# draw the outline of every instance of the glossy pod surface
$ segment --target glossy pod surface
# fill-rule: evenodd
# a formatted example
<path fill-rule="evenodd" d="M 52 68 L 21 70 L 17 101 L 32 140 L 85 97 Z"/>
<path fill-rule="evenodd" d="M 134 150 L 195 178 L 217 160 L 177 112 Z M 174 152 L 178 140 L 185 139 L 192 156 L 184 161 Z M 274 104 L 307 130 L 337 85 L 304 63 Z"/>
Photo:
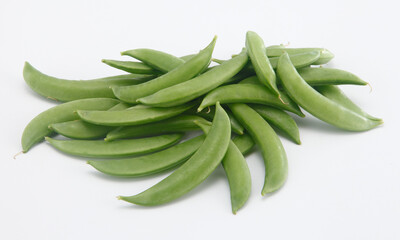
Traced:
<path fill-rule="evenodd" d="M 120 199 L 136 204 L 148 206 L 164 204 L 182 196 L 197 186 L 209 176 L 221 162 L 227 150 L 230 140 L 230 136 L 231 130 L 228 116 L 219 104 L 217 104 L 216 111 L 212 126 L 203 143 L 193 156 L 170 175 L 155 185 L 143 192 L 133 196 L 127 197 L 121 196 Z"/>
<path fill-rule="evenodd" d="M 107 59 L 103 59 L 102 62 L 112 67 L 131 73 L 144 74 L 158 75 L 160 72 L 155 70 L 149 66 L 145 64 L 140 62 L 126 61 L 111 60 Z"/>
<path fill-rule="evenodd" d="M 276 76 L 272 66 L 266 54 L 264 43 L 262 39 L 259 35 L 252 31 L 248 31 L 246 35 L 246 46 L 248 54 L 257 76 L 261 83 L 267 87 L 272 93 L 278 96 L 280 95 L 276 85 Z"/>
<path fill-rule="evenodd" d="M 218 101 L 223 104 L 230 103 L 256 103 L 268 105 L 292 112 L 298 115 L 303 117 L 304 115 L 299 108 L 285 93 L 281 92 L 281 98 L 286 104 L 282 103 L 278 98 L 265 87 L 260 85 L 252 84 L 236 84 L 232 85 L 228 85 L 217 88 L 207 94 L 204 98 L 198 110 L 201 110 L 208 106 L 212 106 Z"/>
<path fill-rule="evenodd" d="M 208 66 L 211 60 L 212 53 L 216 42 L 216 38 L 214 38 L 210 44 L 203 50 L 186 62 L 165 74 L 145 83 L 132 86 L 116 87 L 113 88 L 113 91 L 116 97 L 125 102 L 136 103 L 139 98 L 148 96 L 161 90 L 169 87 L 186 81 L 192 78 L 200 73 L 204 69 Z"/>
<path fill-rule="evenodd" d="M 107 141 L 112 141 L 116 139 L 133 138 L 155 135 L 162 134 L 178 132 L 183 132 L 195 130 L 199 130 L 199 126 L 194 123 L 194 121 L 208 123 L 208 121 L 199 116 L 191 115 L 180 115 L 172 118 L 157 122 L 141 125 L 136 126 L 132 126 L 120 127 L 108 133 L 105 139 Z"/>
<path fill-rule="evenodd" d="M 355 75 L 349 72 L 343 70 L 331 68 L 325 68 L 319 67 L 315 68 L 307 67 L 308 68 L 303 68 L 297 70 L 300 75 L 308 84 L 313 86 L 322 85 L 335 85 L 344 84 L 363 85 L 367 85 L 367 83 Z"/>
<path fill-rule="evenodd" d="M 245 49 L 241 54 L 210 70 L 190 80 L 170 87 L 159 91 L 156 93 L 138 100 L 142 104 L 161 107 L 176 106 L 192 100 L 212 90 L 231 78 L 239 72 L 247 62 L 248 58 Z"/>
<path fill-rule="evenodd" d="M 132 158 L 118 159 L 96 161 L 92 160 L 88 161 L 89 164 L 99 171 L 109 175 L 124 177 L 137 177 L 149 175 L 164 171 L 172 168 L 182 163 L 192 156 L 202 144 L 205 138 L 203 134 L 161 151 L 147 155 Z"/>
<path fill-rule="evenodd" d="M 279 109 L 274 108 L 263 105 L 251 105 L 249 106 L 253 109 L 261 116 L 270 124 L 282 131 L 284 133 L 297 144 L 301 144 L 299 133 L 299 130 L 297 125 L 293 118 L 288 114 L 285 112 Z"/>
<path fill-rule="evenodd" d="M 291 97 L 296 102 L 307 111 L 316 117 L 330 124 L 343 129 L 353 131 L 365 131 L 373 128 L 381 124 L 382 122 L 378 120 L 372 120 L 360 115 L 337 103 L 323 96 L 315 90 L 303 80 L 291 63 L 287 54 L 283 54 L 280 59 L 278 65 L 278 74 L 286 91 Z"/>
<path fill-rule="evenodd" d="M 320 56 L 318 60 L 313 63 L 315 65 L 319 65 L 328 63 L 330 60 L 334 58 L 334 54 L 328 50 L 324 48 L 290 48 L 280 47 L 277 47 L 273 48 L 266 48 L 266 52 L 269 58 L 270 57 L 278 57 L 285 53 L 287 53 L 290 55 L 308 52 L 313 51 L 318 51 L 320 52 Z"/>
<path fill-rule="evenodd" d="M 32 90 L 45 97 L 64 102 L 87 98 L 115 98 L 115 97 L 110 87 L 115 86 L 124 86 L 142 83 L 154 77 L 147 75 L 129 74 L 89 80 L 69 80 L 52 77 L 44 74 L 39 71 L 27 62 L 25 64 L 23 71 L 23 77 Z"/>
<path fill-rule="evenodd" d="M 125 110 L 119 111 L 101 111 L 79 110 L 77 112 L 80 118 L 85 121 L 91 123 L 99 125 L 112 126 L 120 126 L 139 125 L 148 123 L 155 122 L 165 119 L 178 115 L 191 108 L 194 104 L 190 103 L 189 104 L 181 105 L 175 107 L 167 108 L 159 108 L 140 105 L 135 106 Z"/>
<path fill-rule="evenodd" d="M 274 131 L 264 119 L 254 110 L 245 104 L 229 104 L 230 108 L 235 115 L 252 137 L 252 138 L 260 148 L 264 161 L 265 167 L 265 179 L 262 191 L 262 195 L 276 191 L 283 185 L 286 180 L 288 173 L 288 167 L 287 156 L 280 140 Z"/>
<path fill-rule="evenodd" d="M 74 120 L 79 118 L 75 111 L 79 109 L 94 110 L 106 110 L 114 106 L 120 102 L 116 99 L 104 98 L 95 98 L 93 99 L 87 99 L 77 100 L 70 102 L 58 105 L 43 112 L 38 115 L 33 119 L 29 123 L 25 128 L 21 140 L 23 152 L 27 152 L 33 145 L 43 140 L 45 136 L 50 135 L 53 131 L 47 127 L 50 125 L 50 124 Z"/>
<path fill-rule="evenodd" d="M 168 147 L 178 142 L 182 138 L 182 134 L 172 134 L 168 135 L 164 135 L 146 138 L 120 140 L 111 142 L 107 142 L 102 140 L 58 140 L 46 137 L 46 139 L 52 146 L 61 151 L 70 154 L 85 157 L 112 158 L 130 156 L 145 154 L 154 152 Z"/>

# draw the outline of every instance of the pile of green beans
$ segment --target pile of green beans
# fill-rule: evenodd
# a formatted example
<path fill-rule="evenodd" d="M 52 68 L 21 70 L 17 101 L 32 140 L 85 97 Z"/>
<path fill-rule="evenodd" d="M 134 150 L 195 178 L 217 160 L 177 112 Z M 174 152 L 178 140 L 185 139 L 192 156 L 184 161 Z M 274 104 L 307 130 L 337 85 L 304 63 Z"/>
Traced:
<path fill-rule="evenodd" d="M 141 193 L 130 196 L 118 196 L 122 200 L 135 204 L 149 206 L 164 204 L 180 197 L 200 184 L 221 164 L 226 174 L 230 188 L 232 212 L 236 213 L 250 197 L 251 175 L 244 156 L 252 152 L 256 145 L 261 152 L 265 167 L 264 185 L 261 191 L 262 195 L 274 192 L 283 186 L 288 176 L 288 164 L 286 152 L 277 133 L 301 145 L 299 130 L 295 118 L 305 116 L 301 109 L 330 124 L 347 131 L 366 131 L 381 125 L 383 121 L 366 113 L 346 96 L 337 85 L 368 85 L 365 81 L 350 72 L 320 66 L 329 62 L 335 56 L 325 48 L 288 48 L 281 45 L 265 46 L 263 40 L 257 33 L 250 31 L 246 34 L 245 46 L 240 53 L 227 60 L 220 60 L 212 58 L 216 37 L 202 50 L 195 54 L 179 57 L 164 52 L 151 49 L 133 49 L 121 53 L 139 61 L 101 60 L 107 65 L 128 72 L 128 74 L 89 80 L 66 80 L 45 75 L 26 62 L 23 71 L 25 82 L 38 94 L 61 103 L 41 113 L 28 123 L 22 135 L 22 152 L 26 153 L 36 144 L 44 140 L 61 152 L 80 157 L 93 158 L 86 162 L 100 172 L 117 177 L 140 177 L 174 169 L 168 177 Z M 186 132 L 198 132 L 191 138 L 183 138 Z M 58 133 L 61 139 L 51 138 Z"/>

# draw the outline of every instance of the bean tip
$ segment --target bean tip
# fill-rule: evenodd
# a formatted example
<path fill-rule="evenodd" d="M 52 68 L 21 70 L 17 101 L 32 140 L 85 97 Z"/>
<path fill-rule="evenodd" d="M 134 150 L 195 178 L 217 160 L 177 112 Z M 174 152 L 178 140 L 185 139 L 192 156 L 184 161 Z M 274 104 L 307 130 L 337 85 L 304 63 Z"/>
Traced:
<path fill-rule="evenodd" d="M 13 156 L 14 161 L 16 159 L 17 157 L 17 156 L 23 153 L 26 153 L 23 151 L 21 151 L 17 153 Z"/>
<path fill-rule="evenodd" d="M 117 200 L 122 200 L 122 196 L 117 196 L 117 198 L 116 196 Z"/>

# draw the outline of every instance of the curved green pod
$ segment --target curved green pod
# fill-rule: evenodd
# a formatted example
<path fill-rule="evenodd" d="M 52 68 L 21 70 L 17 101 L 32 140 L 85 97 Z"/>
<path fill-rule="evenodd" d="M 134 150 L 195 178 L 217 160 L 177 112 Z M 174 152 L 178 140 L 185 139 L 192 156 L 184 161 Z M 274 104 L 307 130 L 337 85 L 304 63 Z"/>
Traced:
<path fill-rule="evenodd" d="M 318 51 L 320 52 L 320 56 L 318 60 L 314 62 L 313 61 L 313 65 L 319 65 L 328 63 L 330 60 L 334 58 L 334 54 L 328 50 L 324 48 L 293 48 L 278 47 L 274 48 L 266 48 L 266 52 L 269 58 L 270 57 L 280 57 L 282 54 L 287 53 L 290 55 L 308 52 L 313 51 Z"/>
<path fill-rule="evenodd" d="M 155 185 L 141 193 L 133 196 L 120 196 L 119 199 L 139 205 L 150 206 L 164 204 L 180 197 L 194 188 L 204 181 L 215 169 L 221 162 L 228 148 L 231 130 L 228 116 L 219 104 L 217 104 L 216 111 L 212 126 L 203 143 L 199 148 L 194 155 L 170 175 Z"/>
<path fill-rule="evenodd" d="M 364 81 L 355 75 L 349 72 L 343 70 L 331 68 L 315 67 L 316 68 L 306 67 L 308 68 L 303 68 L 297 70 L 299 74 L 308 84 L 313 86 L 324 85 L 338 85 L 342 84 L 363 85 L 367 85 L 368 83 Z"/>
<path fill-rule="evenodd" d="M 161 172 L 172 168 L 184 162 L 194 154 L 204 141 L 205 137 L 203 134 L 161 151 L 147 155 L 137 157 L 121 159 L 103 160 L 99 161 L 93 160 L 86 162 L 97 170 L 103 173 L 114 176 L 123 177 L 138 177 L 145 176 Z"/>
<path fill-rule="evenodd" d="M 261 151 L 265 165 L 265 179 L 262 191 L 262 195 L 276 191 L 285 183 L 288 173 L 288 165 L 286 153 L 279 138 L 270 126 L 257 112 L 245 104 L 239 104 L 229 104 L 229 107 L 237 118 L 242 124 L 252 137 L 261 150 Z"/>
<path fill-rule="evenodd" d="M 59 134 L 69 138 L 85 140 L 104 138 L 110 131 L 114 129 L 114 127 L 98 125 L 88 123 L 82 120 L 78 119 L 79 120 L 74 120 L 65 122 L 50 124 L 49 128 Z M 123 110 L 131 107 L 125 103 L 119 103 L 107 111 L 112 111 Z"/>
<path fill-rule="evenodd" d="M 233 142 L 244 156 L 245 156 L 251 152 L 254 149 L 255 143 L 249 134 L 242 134 L 244 135 L 239 135 L 234 137 L 232 140 Z"/>
<path fill-rule="evenodd" d="M 139 125 L 148 123 L 155 122 L 175 116 L 180 114 L 194 106 L 193 102 L 188 104 L 180 105 L 175 107 L 165 108 L 159 108 L 146 106 L 142 105 L 138 105 L 125 110 L 119 111 L 101 111 L 79 110 L 77 112 L 80 118 L 85 121 L 93 124 L 109 126 L 122 126 Z"/>
<path fill-rule="evenodd" d="M 164 135 L 152 137 L 136 139 L 131 139 L 119 140 L 111 142 L 107 142 L 102 140 L 58 140 L 47 137 L 45 138 L 52 146 L 61 151 L 68 154 L 85 157 L 106 158 L 113 158 L 131 156 L 146 154 L 158 151 L 173 145 L 180 141 L 182 137 L 182 134 L 171 134 L 169 135 Z"/>
<path fill-rule="evenodd" d="M 251 61 L 252 66 L 253 66 L 257 76 L 261 83 L 269 89 L 274 95 L 279 96 L 280 94 L 277 88 L 276 81 L 276 77 L 275 72 L 267 56 L 265 49 L 264 43 L 261 37 L 256 33 L 249 30 L 246 35 L 246 46 L 248 55 Z"/>
<path fill-rule="evenodd" d="M 188 81 L 166 88 L 146 97 L 138 99 L 138 102 L 147 105 L 161 107 L 177 106 L 192 100 L 208 92 L 222 84 L 223 84 L 238 73 L 248 61 L 248 57 L 244 49 L 238 56 L 233 58 L 194 78 Z"/>
<path fill-rule="evenodd" d="M 134 126 L 119 127 L 108 133 L 105 139 L 107 141 L 112 141 L 117 139 L 134 138 L 161 134 L 199 130 L 199 127 L 192 121 L 197 121 L 207 123 L 209 122 L 203 118 L 199 116 L 191 115 L 180 115 L 175 117 L 174 117 L 161 121 L 142 125 Z"/>
<path fill-rule="evenodd" d="M 198 109 L 199 112 L 206 107 L 214 105 L 218 101 L 223 104 L 234 103 L 255 103 L 267 105 L 275 107 L 292 112 L 304 118 L 304 115 L 299 108 L 295 102 L 294 102 L 283 92 L 280 93 L 281 99 L 286 103 L 283 103 L 272 93 L 265 87 L 261 85 L 251 84 L 233 84 L 219 87 L 208 93 L 204 98 Z"/>
<path fill-rule="evenodd" d="M 294 120 L 290 115 L 283 111 L 279 109 L 274 108 L 263 105 L 250 105 L 251 108 L 255 110 L 258 114 L 264 118 L 267 122 L 280 130 L 296 143 L 300 145 L 301 144 L 298 126 Z"/>
<path fill-rule="evenodd" d="M 126 55 L 134 58 L 139 60 L 153 68 L 160 71 L 164 73 L 168 72 L 183 64 L 185 61 L 179 58 L 167 53 L 161 51 L 150 49 L 143 48 L 141 49 L 135 49 L 122 52 L 121 51 L 121 55 Z"/>
<path fill-rule="evenodd" d="M 21 142 L 24 153 L 28 151 L 33 145 L 43 140 L 45 136 L 49 136 L 53 131 L 47 127 L 54 123 L 69 121 L 74 120 L 79 118 L 75 111 L 79 109 L 92 110 L 106 110 L 110 108 L 119 103 L 119 101 L 115 99 L 105 98 L 94 98 L 92 99 L 87 99 L 77 100 L 66 103 L 61 104 L 51 108 L 41 113 L 34 118 L 29 123 L 25 128 L 22 137 Z"/>
<path fill-rule="evenodd" d="M 209 65 L 214 47 L 216 42 L 216 38 L 215 36 L 210 44 L 196 55 L 186 62 L 165 74 L 145 83 L 132 86 L 114 87 L 113 90 L 114 93 L 117 98 L 125 102 L 132 103 L 136 103 L 139 98 L 148 96 L 161 90 L 186 81 L 192 78 L 200 73 L 204 69 Z"/>
<path fill-rule="evenodd" d="M 343 106 L 360 115 L 372 120 L 377 121 L 382 121 L 382 119 L 374 117 L 370 115 L 364 111 L 347 97 L 340 89 L 339 87 L 326 85 L 327 86 L 320 86 L 314 87 L 318 92 L 327 98 Z"/>
<path fill-rule="evenodd" d="M 117 86 L 127 86 L 142 83 L 154 77 L 149 75 L 128 74 L 90 80 L 69 80 L 52 77 L 40 72 L 27 62 L 24 63 L 23 76 L 25 81 L 31 89 L 42 96 L 64 102 L 87 98 L 115 98 L 115 97 L 110 87 Z"/>
<path fill-rule="evenodd" d="M 242 153 L 239 148 L 235 145 L 233 141 L 231 140 L 225 155 L 221 162 L 225 172 L 228 179 L 230 190 L 232 211 L 235 215 L 239 209 L 246 203 L 250 195 L 251 189 L 251 177 L 249 169 L 246 161 Z M 203 131 L 207 134 L 211 126 L 208 124 L 200 123 L 196 123 L 201 127 Z"/>
<path fill-rule="evenodd" d="M 342 129 L 353 131 L 365 131 L 374 128 L 383 122 L 379 120 L 372 120 L 360 115 L 320 94 L 303 80 L 291 63 L 287 53 L 281 56 L 278 65 L 278 74 L 287 93 L 291 96 L 291 98 L 303 108 L 310 113 L 321 120 Z"/>
<path fill-rule="evenodd" d="M 160 72 L 141 62 L 125 61 L 114 60 L 106 59 L 102 59 L 102 62 L 112 67 L 131 73 L 142 74 L 147 74 L 156 75 L 160 74 Z"/>

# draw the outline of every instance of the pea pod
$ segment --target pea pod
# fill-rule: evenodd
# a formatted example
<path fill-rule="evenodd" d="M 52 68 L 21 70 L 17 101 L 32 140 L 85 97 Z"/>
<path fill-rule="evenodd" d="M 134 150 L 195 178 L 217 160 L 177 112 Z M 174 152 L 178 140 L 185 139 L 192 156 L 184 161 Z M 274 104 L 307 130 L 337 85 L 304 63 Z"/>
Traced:
<path fill-rule="evenodd" d="M 107 59 L 103 59 L 102 62 L 112 67 L 131 73 L 144 74 L 158 75 L 160 72 L 155 70 L 149 66 L 145 64 L 140 62 L 126 61 L 111 60 Z"/>
<path fill-rule="evenodd" d="M 374 128 L 383 122 L 379 120 L 372 120 L 360 115 L 325 97 L 319 93 L 306 83 L 301 77 L 291 63 L 287 53 L 285 53 L 280 58 L 277 71 L 279 76 L 286 91 L 291 97 L 296 102 L 307 111 L 316 117 L 330 124 L 343 129 L 353 131 L 365 131 Z"/>
<path fill-rule="evenodd" d="M 102 140 L 56 140 L 46 136 L 46 140 L 54 147 L 59 150 L 68 154 L 85 157 L 112 158 L 130 156 L 145 154 L 155 152 L 175 144 L 182 138 L 182 134 L 171 134 L 169 135 L 164 135 L 146 138 L 120 140 L 111 142 L 107 142 Z"/>
<path fill-rule="evenodd" d="M 139 205 L 149 206 L 164 204 L 182 196 L 197 186 L 209 176 L 221 162 L 228 148 L 231 132 L 229 118 L 228 116 L 219 104 L 216 105 L 216 112 L 212 126 L 202 145 L 200 147 L 192 157 L 165 179 L 143 192 L 136 195 L 127 197 L 123 196 L 118 197 L 122 200 Z"/>
<path fill-rule="evenodd" d="M 251 107 L 270 124 L 277 128 L 283 132 L 291 139 L 297 144 L 301 144 L 299 133 L 299 130 L 297 125 L 293 118 L 288 114 L 285 112 L 279 109 L 274 108 L 263 105 L 251 105 Z"/>
<path fill-rule="evenodd" d="M 79 139 L 86 139 L 84 140 L 104 138 L 108 132 L 114 129 L 114 127 L 105 126 L 88 123 L 79 119 L 80 120 L 74 120 L 65 122 L 50 124 L 49 128 L 57 133 L 70 138 Z M 119 103 L 107 111 L 114 111 L 127 109 L 130 106 L 125 103 Z"/>
<path fill-rule="evenodd" d="M 242 124 L 252 137 L 261 150 L 265 165 L 265 179 L 262 191 L 262 195 L 276 191 L 283 185 L 286 180 L 288 172 L 288 164 L 286 154 L 281 142 L 275 132 L 263 118 L 254 110 L 245 104 L 228 104 L 233 113 Z"/>
<path fill-rule="evenodd" d="M 234 137 L 232 140 L 233 142 L 244 156 L 245 156 L 250 153 L 253 149 L 255 145 L 255 144 L 250 135 L 248 134 L 242 134 L 244 135 L 239 135 Z"/>
<path fill-rule="evenodd" d="M 247 201 L 250 195 L 251 187 L 251 178 L 249 169 L 246 161 L 243 155 L 238 147 L 230 140 L 227 151 L 224 157 L 221 162 L 227 176 L 230 188 L 232 211 L 234 215 Z M 201 128 L 206 135 L 211 127 L 209 124 L 201 123 L 197 123 Z"/>
<path fill-rule="evenodd" d="M 297 70 L 299 74 L 308 84 L 313 86 L 324 85 L 335 85 L 344 84 L 363 85 L 367 85 L 368 83 L 364 81 L 355 75 L 349 72 L 343 70 L 331 68 L 325 68 L 319 67 L 315 68 L 308 67 L 304 68 Z"/>
<path fill-rule="evenodd" d="M 121 55 L 125 55 L 130 56 L 143 62 L 151 67 L 164 73 L 168 72 L 176 68 L 184 63 L 184 60 L 167 53 L 151 49 L 141 48 L 143 49 L 135 49 L 122 52 Z"/>
<path fill-rule="evenodd" d="M 282 103 L 278 98 L 265 87 L 260 85 L 252 84 L 233 84 L 219 87 L 208 93 L 204 98 L 198 109 L 199 112 L 206 107 L 213 105 L 218 101 L 222 103 L 255 103 L 267 105 L 275 107 L 292 112 L 304 118 L 304 115 L 299 108 L 285 93 L 281 92 L 281 98 L 286 104 Z"/>
<path fill-rule="evenodd" d="M 147 155 L 137 157 L 121 159 L 103 160 L 99 161 L 93 160 L 86 162 L 99 171 L 106 174 L 121 177 L 138 177 L 145 176 L 161 172 L 172 168 L 184 162 L 194 154 L 204 141 L 205 137 L 204 135 L 200 135 L 171 147 L 161 151 Z"/>
<path fill-rule="evenodd" d="M 116 97 L 125 102 L 132 103 L 136 103 L 138 98 L 145 97 L 163 89 L 186 81 L 190 79 L 198 74 L 209 65 L 212 54 L 216 40 L 216 36 L 209 45 L 205 49 L 201 51 L 195 56 L 183 64 L 165 74 L 160 76 L 157 78 L 147 82 L 133 86 L 115 87 L 113 91 Z"/>
<path fill-rule="evenodd" d="M 119 103 L 119 101 L 114 99 L 106 98 L 95 98 L 93 99 L 86 99 L 78 100 L 58 105 L 43 112 L 38 115 L 33 119 L 29 123 L 25 128 L 22 137 L 21 141 L 23 150 L 24 153 L 28 151 L 33 145 L 43 140 L 45 136 L 48 136 L 54 132 L 48 128 L 49 125 L 55 123 L 69 121 L 79 118 L 75 113 L 76 109 L 97 110 L 106 110 L 110 108 Z"/>
<path fill-rule="evenodd" d="M 315 65 L 319 65 L 328 63 L 330 60 L 334 58 L 334 54 L 328 50 L 324 48 L 293 48 L 278 47 L 274 48 L 266 48 L 266 52 L 268 57 L 280 57 L 282 54 L 287 53 L 290 55 L 308 52 L 313 51 L 318 51 L 320 52 L 320 56 L 318 60 L 313 63 Z"/>
<path fill-rule="evenodd" d="M 161 121 L 142 125 L 134 126 L 119 127 L 108 133 L 105 139 L 107 141 L 112 141 L 117 139 L 134 138 L 161 134 L 199 130 L 199 127 L 192 121 L 209 122 L 201 117 L 193 115 L 180 115 L 175 117 Z"/>
<path fill-rule="evenodd" d="M 86 98 L 115 98 L 115 97 L 110 87 L 115 86 L 124 86 L 142 83 L 154 77 L 150 75 L 129 74 L 109 77 L 90 80 L 69 80 L 52 77 L 44 74 L 39 71 L 27 62 L 25 62 L 23 73 L 24 80 L 30 87 L 33 90 L 42 96 L 64 102 L 66 102 Z"/>
<path fill-rule="evenodd" d="M 125 110 L 119 111 L 101 111 L 79 110 L 77 112 L 80 118 L 85 121 L 93 124 L 109 126 L 122 126 L 139 125 L 148 123 L 155 122 L 175 116 L 193 107 L 195 105 L 192 103 L 182 105 L 178 106 L 169 108 L 158 108 L 140 105 L 135 106 Z"/>
<path fill-rule="evenodd" d="M 161 107 L 177 106 L 192 100 L 208 92 L 229 80 L 239 72 L 247 62 L 248 58 L 245 49 L 238 56 L 233 58 L 222 64 L 217 66 L 211 70 L 204 73 L 188 81 L 166 88 L 146 97 L 138 99 L 138 102 L 147 105 Z"/>

